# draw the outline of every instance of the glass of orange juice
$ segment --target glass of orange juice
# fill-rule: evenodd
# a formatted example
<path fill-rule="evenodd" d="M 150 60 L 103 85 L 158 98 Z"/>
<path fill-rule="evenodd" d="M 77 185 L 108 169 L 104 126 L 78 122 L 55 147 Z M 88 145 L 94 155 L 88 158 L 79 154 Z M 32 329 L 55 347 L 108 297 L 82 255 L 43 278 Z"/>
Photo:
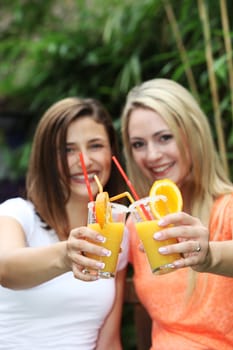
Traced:
<path fill-rule="evenodd" d="M 97 243 L 112 252 L 110 256 L 100 256 L 88 253 L 89 254 L 85 253 L 88 257 L 105 263 L 105 267 L 102 269 L 97 271 L 98 276 L 102 278 L 108 278 L 115 277 L 115 275 L 118 259 L 119 254 L 121 250 L 121 244 L 123 236 L 125 220 L 127 211 L 128 211 L 127 207 L 121 204 L 115 203 L 109 201 L 105 203 L 106 207 L 105 209 L 106 215 L 105 221 L 102 223 L 98 222 L 96 214 L 96 202 L 88 202 L 88 227 L 98 232 L 105 237 L 105 242 Z M 86 273 L 91 272 L 86 270 Z"/>
<path fill-rule="evenodd" d="M 171 265 L 174 261 L 180 259 L 180 254 L 174 254 L 164 255 L 160 254 L 158 250 L 160 247 L 177 243 L 177 239 L 169 239 L 161 241 L 157 241 L 153 239 L 153 235 L 157 232 L 163 230 L 158 224 L 159 219 L 155 217 L 152 208 L 155 202 L 159 200 L 164 200 L 160 196 L 150 197 L 143 198 L 137 201 L 130 205 L 129 210 L 132 216 L 133 221 L 138 235 L 142 243 L 149 263 L 152 271 L 154 274 L 159 275 L 174 271 Z M 142 205 L 144 210 L 146 210 L 152 220 L 148 220 L 145 216 L 142 210 Z"/>

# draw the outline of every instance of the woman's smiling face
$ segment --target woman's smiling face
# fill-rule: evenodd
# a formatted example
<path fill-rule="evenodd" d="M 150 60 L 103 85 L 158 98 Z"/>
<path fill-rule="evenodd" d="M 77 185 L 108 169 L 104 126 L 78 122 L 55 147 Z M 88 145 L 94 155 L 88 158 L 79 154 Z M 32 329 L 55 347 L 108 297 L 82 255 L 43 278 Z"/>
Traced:
<path fill-rule="evenodd" d="M 154 111 L 149 109 L 138 107 L 130 113 L 128 128 L 129 141 L 131 146 L 133 158 L 138 166 L 146 177 L 153 182 L 159 179 L 168 178 L 175 182 L 178 186 L 183 183 L 187 175 L 189 174 L 191 165 L 190 157 L 188 157 L 188 163 L 184 161 L 185 157 L 183 157 L 178 148 L 177 143 L 173 134 L 166 123 L 160 115 Z"/>
<path fill-rule="evenodd" d="M 66 147 L 67 160 L 70 174 L 70 183 L 71 195 L 75 194 L 80 196 L 87 197 L 88 195 L 87 189 L 79 156 L 79 153 L 82 152 L 90 183 L 93 194 L 94 196 L 97 192 L 97 186 L 94 179 L 94 175 L 97 175 L 103 187 L 107 182 L 109 178 L 111 169 L 111 158 L 112 154 L 109 139 L 105 128 L 102 124 L 98 123 L 91 118 L 85 116 L 74 121 L 69 127 L 67 132 Z"/>

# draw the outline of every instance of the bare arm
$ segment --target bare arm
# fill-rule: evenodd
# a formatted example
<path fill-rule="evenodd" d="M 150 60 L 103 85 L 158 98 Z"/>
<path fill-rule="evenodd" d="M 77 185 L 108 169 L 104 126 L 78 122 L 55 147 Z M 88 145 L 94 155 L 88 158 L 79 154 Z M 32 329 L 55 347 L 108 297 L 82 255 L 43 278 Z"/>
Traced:
<path fill-rule="evenodd" d="M 96 350 L 122 350 L 122 347 L 120 337 L 120 330 L 122 314 L 122 307 L 124 294 L 124 290 L 126 273 L 126 269 L 125 269 L 118 272 L 116 278 L 116 294 L 115 299 L 112 310 L 107 317 L 100 331 L 97 345 Z"/>
<path fill-rule="evenodd" d="M 230 277 L 233 277 L 233 241 L 229 240 L 230 241 L 213 241 L 209 242 L 209 251 L 207 256 L 206 257 L 204 264 L 198 266 L 198 271 L 202 272 L 206 272 L 216 274 L 222 275 Z"/>
<path fill-rule="evenodd" d="M 89 276 L 81 272 L 84 267 L 97 268 L 97 262 L 82 255 L 82 251 L 93 252 L 99 255 L 103 255 L 102 250 L 99 246 L 90 243 L 83 239 L 88 237 L 97 241 L 98 233 L 84 227 L 78 228 L 71 231 L 68 241 L 63 241 L 44 247 L 27 247 L 26 245 L 24 232 L 19 222 L 12 218 L 2 216 L 0 219 L 0 284 L 4 287 L 12 289 L 23 289 L 30 288 L 45 282 L 66 272 L 73 271 L 74 277 L 87 281 L 96 280 L 96 276 Z"/>
<path fill-rule="evenodd" d="M 1 217 L 0 222 L 0 283 L 5 287 L 14 289 L 29 288 L 46 281 L 68 270 L 64 264 L 62 267 L 62 261 L 61 256 L 64 255 L 65 249 L 65 243 L 63 242 L 48 247 L 38 248 L 27 248 L 26 245 L 24 233 L 20 224 L 14 219 L 7 217 Z"/>

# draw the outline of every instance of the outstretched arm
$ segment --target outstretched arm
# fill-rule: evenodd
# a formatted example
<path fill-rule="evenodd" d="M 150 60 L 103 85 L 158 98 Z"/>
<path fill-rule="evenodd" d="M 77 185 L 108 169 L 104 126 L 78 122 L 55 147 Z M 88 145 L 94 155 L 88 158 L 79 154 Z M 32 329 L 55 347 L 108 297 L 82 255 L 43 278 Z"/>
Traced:
<path fill-rule="evenodd" d="M 95 244 L 90 243 L 84 238 L 89 238 L 94 241 L 98 242 L 100 236 L 99 233 L 85 227 L 76 228 L 71 231 L 68 240 L 55 243 L 51 245 L 38 247 L 27 247 L 25 235 L 22 227 L 18 221 L 10 217 L 0 216 L 0 285 L 10 289 L 22 289 L 31 288 L 69 271 L 73 271 L 74 277 L 87 281 L 96 280 L 97 276 L 90 276 L 82 272 L 85 266 L 97 270 L 99 262 L 95 260 L 85 257 L 85 252 L 93 253 L 99 255 L 104 255 L 102 248 Z"/>

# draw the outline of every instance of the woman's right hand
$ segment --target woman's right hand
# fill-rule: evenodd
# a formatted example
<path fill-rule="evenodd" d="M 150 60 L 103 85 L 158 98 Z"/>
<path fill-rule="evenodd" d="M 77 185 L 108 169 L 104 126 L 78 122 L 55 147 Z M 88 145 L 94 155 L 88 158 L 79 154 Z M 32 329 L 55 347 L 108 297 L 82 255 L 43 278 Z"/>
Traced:
<path fill-rule="evenodd" d="M 66 265 L 68 265 L 73 272 L 75 278 L 85 281 L 93 281 L 98 279 L 97 270 L 104 268 L 104 263 L 90 258 L 86 255 L 90 254 L 94 254 L 100 256 L 106 256 L 111 255 L 109 251 L 99 245 L 98 244 L 103 242 L 105 238 L 99 233 L 87 227 L 83 226 L 83 227 L 76 228 L 71 231 L 66 245 L 67 249 L 66 260 Z M 91 271 L 91 273 L 86 272 L 87 269 Z"/>

